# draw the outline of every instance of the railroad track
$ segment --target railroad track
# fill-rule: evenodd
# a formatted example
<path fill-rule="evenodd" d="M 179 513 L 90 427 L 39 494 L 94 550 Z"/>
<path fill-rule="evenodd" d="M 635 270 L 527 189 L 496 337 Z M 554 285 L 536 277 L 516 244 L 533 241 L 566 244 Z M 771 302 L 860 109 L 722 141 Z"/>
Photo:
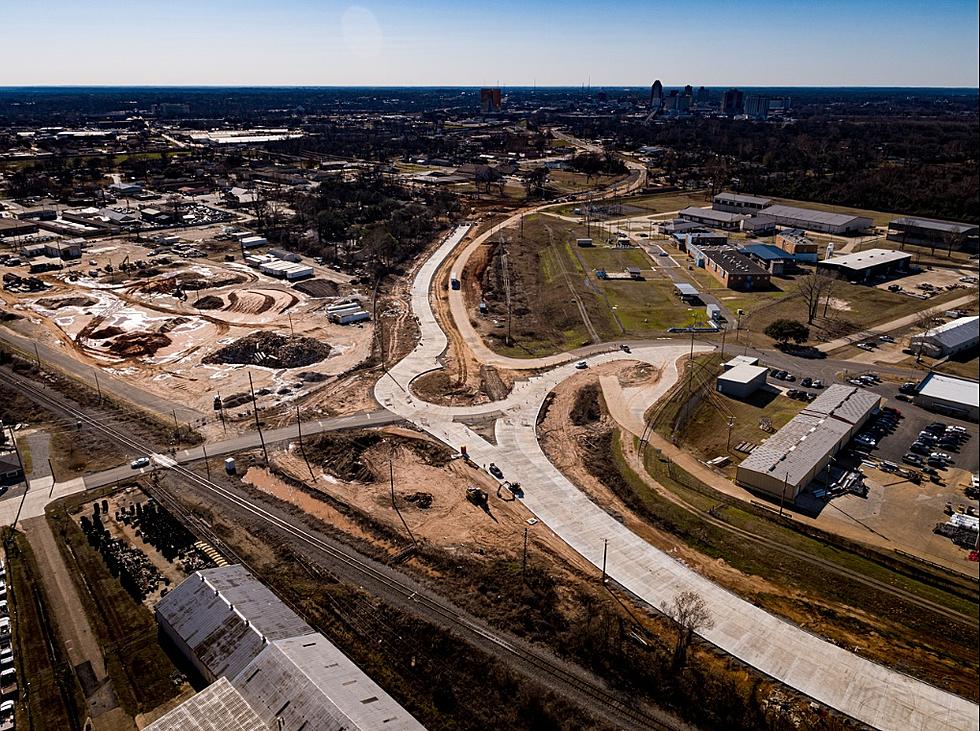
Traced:
<path fill-rule="evenodd" d="M 69 413 L 83 423 L 97 430 L 113 441 L 138 453 L 151 453 L 158 464 L 189 484 L 212 494 L 242 510 L 381 586 L 407 603 L 414 603 L 466 635 L 478 638 L 524 666 L 533 668 L 554 681 L 601 705 L 603 709 L 630 722 L 628 727 L 660 730 L 675 729 L 675 725 L 650 714 L 602 687 L 570 671 L 542 654 L 514 643 L 468 617 L 457 609 L 421 592 L 409 583 L 379 569 L 363 558 L 344 551 L 252 502 L 237 492 L 211 481 L 162 455 L 155 454 L 142 442 L 91 417 L 83 411 L 66 404 L 34 385 L 18 378 L 17 385 L 37 402 Z M 181 506 L 173 508 L 181 517 L 191 522 L 204 537 L 231 553 L 230 559 L 242 560 L 225 546 L 202 521 Z M 165 500 L 168 507 L 176 506 L 178 501 L 168 496 Z M 154 488 L 152 492 L 167 494 L 162 488 Z"/>

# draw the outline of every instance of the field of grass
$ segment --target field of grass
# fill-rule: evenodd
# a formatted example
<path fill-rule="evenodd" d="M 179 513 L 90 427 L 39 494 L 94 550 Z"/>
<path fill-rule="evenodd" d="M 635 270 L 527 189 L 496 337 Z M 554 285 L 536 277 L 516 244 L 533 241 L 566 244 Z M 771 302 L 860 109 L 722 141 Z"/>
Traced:
<path fill-rule="evenodd" d="M 18 703 L 16 710 L 16 728 L 40 731 L 48 729 L 80 729 L 85 706 L 81 690 L 64 650 L 64 643 L 50 613 L 34 555 L 24 534 L 4 528 L 3 536 L 7 559 L 8 598 L 13 634 L 13 646 L 21 696 L 27 703 Z"/>
<path fill-rule="evenodd" d="M 702 207 L 710 204 L 710 196 L 706 197 L 706 191 L 678 192 L 673 192 L 615 199 L 607 202 L 613 204 L 621 204 L 624 210 L 621 216 L 633 216 L 666 213 L 683 209 L 692 206 Z M 576 203 L 551 209 L 560 215 L 573 216 L 575 208 L 581 207 L 582 203 Z M 612 218 L 618 218 L 621 214 L 616 214 Z"/>
<path fill-rule="evenodd" d="M 805 403 L 761 389 L 744 401 L 713 392 L 711 398 L 702 400 L 678 436 L 681 443 L 694 453 L 705 459 L 709 459 L 722 455 L 734 456 L 740 461 L 743 456 L 733 450 L 742 441 L 759 444 L 771 434 L 760 428 L 761 419 L 768 417 L 774 430 L 778 430 L 804 407 Z M 730 448 L 726 448 L 728 441 L 728 417 L 734 417 Z"/>
<path fill-rule="evenodd" d="M 575 247 L 574 251 L 578 258 L 585 263 L 590 272 L 595 269 L 601 268 L 611 272 L 620 272 L 630 265 L 647 271 L 652 266 L 649 258 L 642 250 L 635 248 L 625 249 L 601 247 L 587 248 Z"/>
<path fill-rule="evenodd" d="M 160 646 L 155 618 L 147 607 L 135 601 L 118 580 L 112 576 L 98 552 L 91 547 L 71 512 L 79 505 L 87 504 L 118 489 L 111 487 L 72 497 L 50 504 L 45 511 L 53 533 L 63 539 L 58 542 L 82 600 L 83 607 L 103 649 L 107 671 L 113 682 L 121 707 L 130 715 L 146 712 L 173 698 L 179 692 L 172 679 L 176 668 Z"/>
<path fill-rule="evenodd" d="M 553 170 L 548 174 L 547 187 L 561 195 L 578 193 L 586 190 L 605 187 L 624 179 L 626 176 L 601 175 L 588 179 L 585 174 L 572 171 Z"/>
<path fill-rule="evenodd" d="M 643 281 L 599 281 L 598 285 L 611 305 L 629 335 L 635 337 L 646 337 L 663 335 L 669 327 L 685 327 L 693 322 L 695 313 L 701 313 L 703 308 L 689 306 L 676 297 L 672 282 L 664 278 L 649 278 Z"/>

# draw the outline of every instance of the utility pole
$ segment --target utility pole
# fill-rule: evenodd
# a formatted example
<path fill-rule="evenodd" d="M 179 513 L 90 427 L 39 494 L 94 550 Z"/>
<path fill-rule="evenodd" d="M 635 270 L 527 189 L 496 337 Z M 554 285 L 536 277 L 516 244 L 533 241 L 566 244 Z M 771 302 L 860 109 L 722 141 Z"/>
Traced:
<path fill-rule="evenodd" d="M 606 569 L 607 559 L 608 539 L 604 539 L 603 553 L 602 570 L 602 575 L 601 582 L 604 587 L 606 583 Z"/>
<path fill-rule="evenodd" d="M 528 527 L 525 527 L 524 530 L 523 547 L 522 566 L 522 582 L 526 583 L 527 558 L 528 540 Z"/>
<path fill-rule="evenodd" d="M 298 434 L 300 450 L 304 460 L 308 468 L 312 481 L 315 482 L 316 478 L 308 460 L 305 450 L 303 439 L 299 406 L 297 403 L 296 408 L 296 413 Z"/>
<path fill-rule="evenodd" d="M 207 474 L 207 478 L 210 483 L 211 479 L 212 481 L 210 468 L 208 455 L 206 449 L 206 444 L 202 444 L 202 448 L 206 469 Z"/>
<path fill-rule="evenodd" d="M 730 451 L 731 438 L 733 427 L 735 423 L 735 418 L 730 416 L 728 419 L 728 435 L 726 447 L 726 452 Z"/>
<path fill-rule="evenodd" d="M 42 366 L 40 357 L 39 352 L 38 344 L 35 340 L 34 346 L 38 370 L 41 370 Z"/>
<path fill-rule="evenodd" d="M 21 454 L 12 428 L 10 431 L 10 436 L 11 440 L 25 484 L 25 490 L 20 501 L 12 528 L 15 531 L 27 495 L 30 490 L 30 485 L 28 476 L 24 467 Z"/>
<path fill-rule="evenodd" d="M 175 409 L 172 409 L 172 413 L 174 421 L 175 427 L 175 437 L 177 446 L 180 446 L 180 435 L 179 426 L 177 418 Z"/>
<path fill-rule="evenodd" d="M 98 394 L 99 401 L 99 405 L 101 405 L 103 398 L 99 381 L 98 377 L 98 373 L 97 369 L 93 369 L 93 373 Z"/>
<path fill-rule="evenodd" d="M 725 354 L 725 343 L 727 332 L 727 327 L 722 329 L 722 337 L 721 354 L 723 358 Z"/>
<path fill-rule="evenodd" d="M 248 372 L 251 397 L 253 405 L 253 413 L 256 426 L 260 439 L 266 465 L 269 463 L 267 451 L 258 416 L 257 404 L 251 372 Z"/>
<path fill-rule="evenodd" d="M 287 313 L 288 321 L 290 326 L 291 336 L 295 336 L 294 328 L 293 323 L 291 316 L 291 313 Z"/>

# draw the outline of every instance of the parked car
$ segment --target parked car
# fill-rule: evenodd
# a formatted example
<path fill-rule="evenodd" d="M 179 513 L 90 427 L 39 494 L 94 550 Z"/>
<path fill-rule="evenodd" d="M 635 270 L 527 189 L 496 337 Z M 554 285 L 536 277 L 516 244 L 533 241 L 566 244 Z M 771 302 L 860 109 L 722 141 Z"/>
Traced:
<path fill-rule="evenodd" d="M 816 389 L 821 389 L 825 386 L 824 385 L 822 381 L 823 380 L 817 379 L 812 382 L 812 387 Z"/>
<path fill-rule="evenodd" d="M 921 442 L 915 442 L 910 445 L 909 450 L 911 452 L 925 456 L 929 456 L 930 452 L 929 446 Z"/>
<path fill-rule="evenodd" d="M 899 387 L 899 391 L 904 394 L 913 394 L 916 392 L 916 388 L 917 384 L 913 382 L 906 382 Z"/>
<path fill-rule="evenodd" d="M 895 396 L 897 400 L 910 403 L 914 401 L 913 397 L 905 393 L 899 393 Z"/>
<path fill-rule="evenodd" d="M 500 468 L 491 462 L 488 467 L 488 470 L 490 474 L 499 479 L 503 479 L 503 474 Z"/>
<path fill-rule="evenodd" d="M 806 388 L 809 388 L 813 386 L 813 381 L 811 377 L 806 377 L 801 380 L 800 385 Z"/>
<path fill-rule="evenodd" d="M 892 336 L 888 335 L 879 335 L 878 339 L 883 342 L 892 343 L 896 342 L 894 338 Z"/>
<path fill-rule="evenodd" d="M 919 456 L 911 453 L 907 453 L 902 457 L 902 461 L 908 464 L 916 466 L 921 467 L 924 463 L 923 459 Z"/>
<path fill-rule="evenodd" d="M 936 451 L 938 452 L 932 452 L 930 455 L 931 458 L 938 459 L 942 460 L 946 462 L 951 462 L 952 460 L 951 456 L 948 453 Z"/>

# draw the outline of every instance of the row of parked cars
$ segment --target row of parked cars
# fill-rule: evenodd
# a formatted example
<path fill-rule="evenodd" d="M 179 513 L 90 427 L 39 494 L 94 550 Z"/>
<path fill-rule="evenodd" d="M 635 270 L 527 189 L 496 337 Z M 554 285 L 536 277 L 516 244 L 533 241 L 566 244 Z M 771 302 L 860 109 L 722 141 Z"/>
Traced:
<path fill-rule="evenodd" d="M 877 447 L 879 441 L 894 431 L 902 417 L 901 412 L 892 407 L 883 407 L 865 426 L 854 438 L 854 445 L 860 451 L 869 451 Z"/>
<path fill-rule="evenodd" d="M 924 472 L 926 467 L 945 469 L 954 463 L 954 458 L 949 452 L 958 452 L 964 443 L 969 440 L 970 434 L 964 427 L 956 425 L 950 425 L 940 422 L 933 422 L 923 429 L 909 447 L 907 452 L 902 459 L 905 463 L 922 468 Z"/>
<path fill-rule="evenodd" d="M 7 604 L 6 574 L 5 567 L 2 559 L 0 559 L 0 684 L 6 695 L 16 685 L 16 671 L 14 665 L 14 654 L 11 645 L 11 632 L 9 612 Z M 0 729 L 12 729 L 14 725 L 15 701 L 5 697 L 0 703 Z"/>

